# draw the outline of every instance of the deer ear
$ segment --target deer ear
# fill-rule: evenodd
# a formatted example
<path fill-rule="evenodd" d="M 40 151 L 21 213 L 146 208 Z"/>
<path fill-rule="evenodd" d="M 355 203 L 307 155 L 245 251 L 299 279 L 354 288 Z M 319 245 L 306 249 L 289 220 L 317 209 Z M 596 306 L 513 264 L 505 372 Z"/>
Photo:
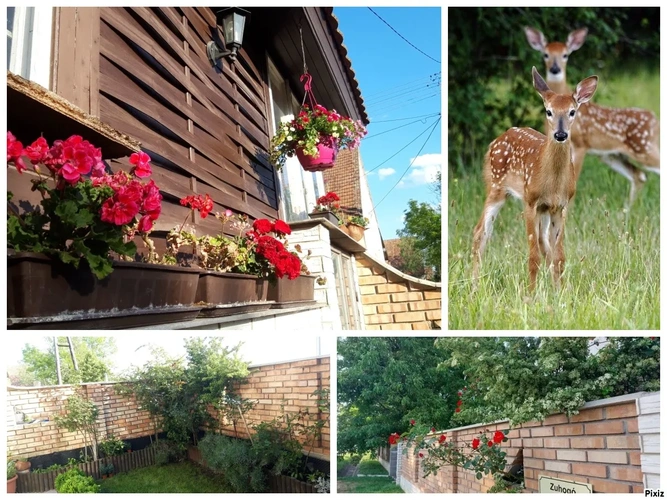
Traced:
<path fill-rule="evenodd" d="M 547 44 L 547 41 L 543 33 L 538 30 L 531 27 L 526 26 L 524 29 L 528 42 L 532 48 L 538 51 L 543 52 Z"/>
<path fill-rule="evenodd" d="M 585 41 L 587 34 L 587 28 L 583 28 L 578 30 L 571 32 L 568 36 L 566 43 L 567 51 L 570 52 L 577 50 L 582 46 Z"/>
<path fill-rule="evenodd" d="M 594 75 L 587 78 L 581 81 L 577 86 L 573 96 L 578 105 L 589 101 L 593 96 L 597 88 L 598 82 L 598 77 Z"/>
<path fill-rule="evenodd" d="M 535 66 L 532 67 L 533 85 L 534 87 L 543 98 L 545 93 L 550 91 L 548 86 L 537 70 Z"/>

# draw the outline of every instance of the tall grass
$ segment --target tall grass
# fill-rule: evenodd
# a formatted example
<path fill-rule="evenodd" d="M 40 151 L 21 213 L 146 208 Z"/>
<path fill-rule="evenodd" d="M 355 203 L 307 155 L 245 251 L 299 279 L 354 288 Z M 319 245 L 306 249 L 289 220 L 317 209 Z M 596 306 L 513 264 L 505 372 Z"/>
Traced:
<path fill-rule="evenodd" d="M 629 211 L 624 209 L 629 193 L 629 182 L 590 154 L 585 161 L 575 197 L 568 211 L 565 242 L 566 265 L 561 288 L 556 290 L 545 266 L 541 268 L 536 289 L 532 294 L 528 288 L 528 247 L 521 201 L 509 199 L 497 218 L 482 261 L 481 277 L 477 290 L 473 292 L 471 278 L 472 231 L 480 216 L 485 196 L 480 163 L 470 175 L 460 177 L 450 174 L 448 187 L 449 327 L 455 329 L 659 329 L 659 284 L 660 274 L 659 251 L 659 177 L 649 173 L 647 182 Z M 659 73 L 643 69 L 600 79 L 604 84 L 595 101 L 604 105 L 641 107 L 652 110 L 659 116 Z"/>

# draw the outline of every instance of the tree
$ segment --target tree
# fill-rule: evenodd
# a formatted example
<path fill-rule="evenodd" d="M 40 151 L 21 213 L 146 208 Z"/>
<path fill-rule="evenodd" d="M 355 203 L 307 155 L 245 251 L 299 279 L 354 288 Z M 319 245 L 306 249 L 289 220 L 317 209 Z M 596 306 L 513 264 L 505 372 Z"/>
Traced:
<path fill-rule="evenodd" d="M 439 172 L 432 188 L 437 196 L 437 200 L 435 205 L 414 200 L 409 200 L 408 209 L 404 211 L 404 227 L 396 232 L 401 239 L 400 248 L 401 261 L 411 269 L 418 270 L 421 260 L 421 266 L 433 269 L 433 279 L 439 281 L 441 277 L 441 246 L 442 238 L 441 215 L 441 174 Z"/>
<path fill-rule="evenodd" d="M 228 397 L 233 393 L 235 384 L 244 379 L 248 374 L 248 365 L 238 357 L 239 346 L 228 348 L 223 346 L 220 338 L 211 339 L 193 338 L 185 341 L 186 358 L 169 358 L 162 349 L 152 349 L 153 360 L 142 367 L 135 368 L 124 378 L 128 381 L 118 387 L 117 391 L 121 394 L 134 396 L 141 407 L 150 413 L 153 419 L 157 437 L 157 429 L 162 428 L 168 439 L 172 441 L 179 447 L 184 449 L 189 442 L 197 443 L 197 431 L 204 425 L 214 427 L 218 424 L 209 411 L 209 406 L 220 407 L 232 399 Z"/>
<path fill-rule="evenodd" d="M 73 384 L 103 381 L 112 374 L 112 364 L 109 358 L 116 350 L 115 337 L 71 337 L 79 371 L 75 372 L 68 347 L 59 347 L 62 379 L 64 384 Z M 57 385 L 57 377 L 55 351 L 52 338 L 46 338 L 49 346 L 46 350 L 37 348 L 33 345 L 26 344 L 23 349 L 22 365 L 33 378 L 32 382 L 39 382 L 45 385 Z M 67 344 L 66 337 L 58 337 L 58 346 Z"/>
<path fill-rule="evenodd" d="M 439 370 L 438 365 L 446 354 L 435 347 L 433 338 L 408 337 L 391 338 L 385 337 L 347 337 L 338 340 L 338 452 L 364 453 L 386 444 L 388 436 L 393 432 L 403 432 L 409 427 L 411 418 L 442 428 L 447 428 L 456 407 L 456 390 L 464 383 L 460 369 Z"/>
<path fill-rule="evenodd" d="M 75 393 L 66 400 L 65 411 L 61 414 L 56 416 L 55 421 L 58 427 L 62 427 L 71 432 L 82 432 L 84 440 L 84 455 L 87 462 L 88 459 L 88 446 L 90 446 L 92 453 L 92 460 L 96 461 L 98 458 L 98 439 L 97 420 L 99 411 L 95 403 L 79 393 Z"/>
<path fill-rule="evenodd" d="M 532 420 L 541 420 L 554 413 L 574 414 L 587 401 L 647 390 L 659 390 L 659 339 L 641 338 L 612 338 L 602 342 L 598 351 L 593 352 L 597 342 L 584 337 L 476 337 L 472 338 L 438 338 L 437 345 L 451 354 L 442 363 L 443 370 L 449 367 L 462 368 L 466 381 L 462 392 L 460 411 L 453 419 L 458 426 L 509 418 L 513 425 Z"/>

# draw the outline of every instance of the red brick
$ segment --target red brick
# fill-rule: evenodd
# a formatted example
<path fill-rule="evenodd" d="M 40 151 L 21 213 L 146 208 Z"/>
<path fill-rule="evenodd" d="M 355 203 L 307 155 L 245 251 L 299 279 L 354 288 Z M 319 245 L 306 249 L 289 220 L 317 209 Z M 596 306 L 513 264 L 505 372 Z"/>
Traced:
<path fill-rule="evenodd" d="M 522 428 L 526 428 L 537 427 L 542 426 L 542 422 L 536 421 L 529 421 L 531 422 L 526 422 L 521 425 Z"/>
<path fill-rule="evenodd" d="M 521 429 L 520 431 L 520 435 L 522 438 L 525 437 L 530 437 L 530 429 Z"/>
<path fill-rule="evenodd" d="M 530 430 L 531 434 L 531 437 L 549 437 L 554 436 L 554 431 L 553 427 L 541 427 L 539 428 L 534 428 Z"/>
<path fill-rule="evenodd" d="M 641 465 L 640 452 L 630 452 L 628 453 L 629 457 L 629 460 L 631 465 Z"/>
<path fill-rule="evenodd" d="M 605 438 L 601 437 L 574 437 L 570 439 L 571 443 L 571 447 L 575 448 L 594 449 L 605 448 Z"/>
<path fill-rule="evenodd" d="M 599 434 L 603 435 L 618 434 L 624 434 L 624 422 L 619 420 L 615 421 L 608 421 L 593 423 L 589 423 L 585 424 L 585 429 L 586 435 L 595 435 Z"/>
<path fill-rule="evenodd" d="M 525 482 L 525 488 L 530 490 L 537 491 L 538 489 L 538 481 L 534 479 L 526 479 Z"/>
<path fill-rule="evenodd" d="M 633 402 L 609 407 L 606 410 L 606 418 L 609 419 L 624 418 L 637 416 L 637 409 L 636 404 L 633 400 Z"/>
<path fill-rule="evenodd" d="M 568 418 L 566 415 L 562 414 L 555 414 L 557 415 L 552 415 L 548 417 L 544 420 L 544 425 L 550 425 L 568 423 Z"/>
<path fill-rule="evenodd" d="M 603 420 L 603 408 L 595 408 L 593 409 L 586 409 L 581 411 L 576 415 L 570 416 L 570 423 L 585 422 L 599 420 Z"/>
<path fill-rule="evenodd" d="M 643 482 L 643 474 L 640 467 L 610 467 L 610 478 L 623 481 L 639 482 Z"/>
<path fill-rule="evenodd" d="M 593 486 L 593 493 L 630 493 L 630 485 L 606 480 L 598 479 L 594 479 L 592 477 L 590 481 Z"/>
<path fill-rule="evenodd" d="M 570 448 L 570 443 L 569 445 L 570 439 L 568 438 L 544 438 L 544 444 L 545 448 Z"/>
<path fill-rule="evenodd" d="M 593 476 L 603 478 L 607 477 L 607 465 L 588 463 L 574 463 L 571 471 L 575 474 L 579 474 L 589 476 Z"/>
<path fill-rule="evenodd" d="M 588 458 L 590 462 L 606 463 L 611 464 L 628 464 L 628 453 L 624 451 L 611 451 L 602 450 L 598 451 L 588 451 Z"/>
<path fill-rule="evenodd" d="M 524 447 L 533 448 L 540 448 L 544 446 L 544 439 L 540 438 L 532 438 L 530 439 L 523 439 L 523 445 Z"/>
<path fill-rule="evenodd" d="M 637 433 L 638 431 L 638 421 L 636 418 L 632 418 L 634 419 L 626 420 L 627 432 L 630 433 Z"/>
<path fill-rule="evenodd" d="M 557 456 L 558 460 L 571 461 L 577 461 L 584 462 L 587 460 L 585 451 L 575 450 L 557 450 Z"/>
<path fill-rule="evenodd" d="M 570 425 L 561 425 L 555 427 L 555 435 L 560 436 L 583 435 L 583 424 L 572 424 Z"/>
<path fill-rule="evenodd" d="M 571 464 L 565 462 L 555 461 L 545 461 L 544 466 L 545 470 L 569 473 L 571 472 Z"/>
<path fill-rule="evenodd" d="M 639 449 L 639 435 L 627 435 L 623 436 L 607 436 L 607 448 L 612 449 Z"/>
<path fill-rule="evenodd" d="M 556 476 L 560 479 L 577 482 L 584 483 L 584 484 L 588 483 L 588 477 L 580 476 L 571 474 L 561 473 L 557 473 Z"/>
<path fill-rule="evenodd" d="M 531 450 L 533 451 L 533 455 L 535 458 L 542 459 L 550 459 L 555 460 L 556 458 L 556 450 L 552 449 L 534 449 L 536 450 Z M 524 455 L 525 457 L 525 452 L 528 450 L 524 450 Z"/>
<path fill-rule="evenodd" d="M 530 459 L 524 459 L 524 466 L 529 468 L 538 469 L 544 469 L 544 461 L 542 460 Z"/>

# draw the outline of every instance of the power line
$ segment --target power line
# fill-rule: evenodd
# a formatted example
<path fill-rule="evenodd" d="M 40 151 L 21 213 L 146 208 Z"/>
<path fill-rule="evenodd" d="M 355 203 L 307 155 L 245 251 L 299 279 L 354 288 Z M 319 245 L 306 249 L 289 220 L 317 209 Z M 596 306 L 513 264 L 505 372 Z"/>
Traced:
<path fill-rule="evenodd" d="M 400 91 L 394 94 L 385 96 L 379 99 L 372 100 L 365 104 L 370 107 L 374 106 L 380 103 L 386 102 L 398 99 L 403 99 L 407 96 L 415 95 L 416 94 L 431 91 L 435 89 L 440 88 L 440 82 L 433 82 L 421 87 L 417 87 Z"/>
<path fill-rule="evenodd" d="M 411 86 L 422 83 L 426 83 L 429 81 L 433 81 L 441 79 L 441 72 L 438 72 L 422 77 L 415 80 L 387 88 L 383 90 L 371 93 L 367 95 L 368 99 L 372 100 L 387 93 L 392 93 Z"/>
<path fill-rule="evenodd" d="M 424 52 L 413 44 L 402 35 L 395 29 L 386 21 L 370 7 L 367 8 L 376 16 L 393 31 L 402 39 L 416 50 L 435 62 L 440 64 L 440 62 Z"/>
<path fill-rule="evenodd" d="M 381 163 L 372 169 L 365 172 L 368 173 L 366 174 L 373 172 L 403 151 L 425 133 L 427 132 L 430 127 L 431 126 L 427 126 L 423 131 L 403 147 L 395 153 L 386 159 Z"/>
<path fill-rule="evenodd" d="M 438 113 L 434 113 L 430 114 L 416 116 L 410 117 L 401 118 L 385 120 L 372 120 L 373 125 L 374 124 L 379 123 L 391 122 L 407 120 L 419 118 L 429 117 L 436 116 L 440 115 L 439 111 Z"/>
<path fill-rule="evenodd" d="M 409 165 L 403 173 L 396 183 L 386 194 L 375 206 L 372 212 L 375 212 L 380 203 L 382 203 L 389 195 L 398 185 L 410 169 L 416 159 L 417 159 L 428 142 L 434 131 L 437 127 L 441 120 L 441 116 L 433 126 L 430 131 L 429 135 L 422 145 L 420 149 Z"/>
<path fill-rule="evenodd" d="M 419 119 L 412 122 L 395 127 L 366 137 L 364 139 L 365 141 L 371 138 L 379 136 L 411 125 L 420 122 L 425 123 L 425 119 Z"/>
<path fill-rule="evenodd" d="M 428 96 L 419 99 L 408 101 L 397 103 L 393 105 L 386 108 L 380 108 L 378 111 L 386 112 L 391 110 L 392 111 L 399 109 L 406 106 L 411 106 L 416 103 L 425 100 L 429 99 L 433 97 L 440 96 L 441 94 L 439 91 Z"/>

